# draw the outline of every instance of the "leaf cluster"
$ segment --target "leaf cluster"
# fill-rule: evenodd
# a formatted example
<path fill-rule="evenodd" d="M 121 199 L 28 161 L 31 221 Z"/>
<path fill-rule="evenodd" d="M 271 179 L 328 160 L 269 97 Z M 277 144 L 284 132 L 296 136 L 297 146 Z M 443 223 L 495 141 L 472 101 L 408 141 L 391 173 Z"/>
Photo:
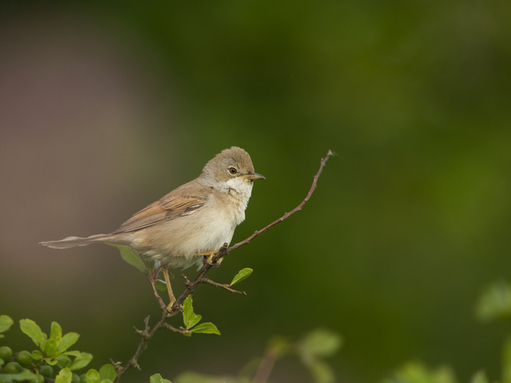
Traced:
<path fill-rule="evenodd" d="M 0 374 L 0 383 L 22 382 L 41 383 L 50 379 L 56 383 L 111 383 L 115 380 L 117 373 L 113 365 L 106 364 L 98 371 L 91 369 L 79 376 L 77 372 L 85 368 L 93 358 L 92 354 L 70 349 L 79 339 L 79 334 L 74 332 L 64 334 L 60 325 L 56 322 L 52 322 L 49 337 L 34 320 L 23 319 L 19 321 L 21 331 L 31 339 L 37 348 L 30 352 L 24 350 L 14 354 L 8 346 L 1 347 L 0 360 L 0 368 L 4 367 Z M 14 323 L 12 319 L 5 315 L 0 315 L 0 333 L 7 331 Z"/>

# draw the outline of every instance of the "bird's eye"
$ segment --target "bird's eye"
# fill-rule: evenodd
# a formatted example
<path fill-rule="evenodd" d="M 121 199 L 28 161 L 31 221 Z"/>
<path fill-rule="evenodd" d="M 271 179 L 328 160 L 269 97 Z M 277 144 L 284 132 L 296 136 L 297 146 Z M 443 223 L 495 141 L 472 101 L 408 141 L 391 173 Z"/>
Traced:
<path fill-rule="evenodd" d="M 231 174 L 235 174 L 239 171 L 234 167 L 229 167 L 229 169 L 228 169 Z"/>

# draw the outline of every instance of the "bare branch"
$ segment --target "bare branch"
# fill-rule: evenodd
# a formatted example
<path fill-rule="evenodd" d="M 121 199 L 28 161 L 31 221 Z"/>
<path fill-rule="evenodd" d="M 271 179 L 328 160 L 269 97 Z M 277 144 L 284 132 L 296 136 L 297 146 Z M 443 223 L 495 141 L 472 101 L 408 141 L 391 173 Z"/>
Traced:
<path fill-rule="evenodd" d="M 174 327 L 167 323 L 164 323 L 162 327 L 165 329 L 171 330 L 172 331 L 178 333 L 184 334 L 184 331 Z"/>
<path fill-rule="evenodd" d="M 119 382 L 124 374 L 132 367 L 139 369 L 138 360 L 141 354 L 146 348 L 148 343 L 159 329 L 162 328 L 166 320 L 166 316 L 162 314 L 162 318 L 158 322 L 153 328 L 149 328 L 148 324 L 149 316 L 145 318 L 145 330 L 142 331 L 146 333 L 142 338 L 135 352 L 128 362 L 124 366 L 119 368 L 118 364 L 114 362 L 114 367 L 116 367 L 118 373 L 116 378 L 114 382 Z"/>
<path fill-rule="evenodd" d="M 209 284 L 216 287 L 222 288 L 232 293 L 234 293 L 243 295 L 247 296 L 246 292 L 233 289 L 228 285 L 226 284 L 221 284 L 213 281 L 207 278 L 203 278 L 201 282 L 204 283 Z"/>

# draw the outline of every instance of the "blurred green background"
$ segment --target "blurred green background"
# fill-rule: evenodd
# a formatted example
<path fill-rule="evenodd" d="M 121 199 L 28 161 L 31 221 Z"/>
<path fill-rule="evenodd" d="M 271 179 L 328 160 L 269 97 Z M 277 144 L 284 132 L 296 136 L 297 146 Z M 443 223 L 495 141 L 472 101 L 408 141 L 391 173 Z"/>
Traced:
<path fill-rule="evenodd" d="M 204 164 L 222 149 L 238 144 L 251 154 L 256 170 L 268 178 L 255 186 L 245 222 L 235 232 L 236 243 L 296 206 L 305 196 L 321 159 L 329 148 L 339 154 L 328 162 L 315 194 L 304 210 L 229 256 L 210 278 L 225 283 L 242 267 L 253 267 L 255 274 L 238 286 L 249 294 L 247 298 L 202 285 L 194 298 L 195 311 L 218 326 L 223 335 L 183 337 L 161 332 L 140 359 L 142 372 L 130 371 L 125 382 L 142 382 L 155 371 L 170 379 L 187 369 L 209 374 L 233 374 L 253 357 L 263 354 L 267 339 L 277 334 L 296 339 L 318 325 L 342 333 L 345 346 L 332 361 L 340 382 L 377 382 L 406 360 L 419 359 L 431 365 L 449 363 L 466 382 L 476 369 L 485 368 L 492 380 L 498 378 L 500 346 L 509 329 L 503 325 L 485 326 L 474 320 L 473 307 L 481 288 L 498 279 L 509 278 L 511 263 L 511 2 L 498 0 L 430 1 L 136 1 L 40 2 L 1 0 L 0 13 L 0 214 L 0 314 L 36 320 L 48 332 L 51 320 L 83 335 L 76 347 L 94 354 L 93 368 L 112 360 L 127 361 L 139 340 L 131 326 L 141 327 L 145 315 L 158 316 L 158 309 L 145 276 L 122 261 L 116 250 L 104 245 L 60 251 L 39 247 L 38 241 L 109 232 L 141 208 L 199 174 Z M 310 378 L 297 361 L 287 360 L 275 366 L 273 382 L 310 382 Z M 3 341 L 29 348 L 31 343 L 17 330 L 11 330 Z"/>

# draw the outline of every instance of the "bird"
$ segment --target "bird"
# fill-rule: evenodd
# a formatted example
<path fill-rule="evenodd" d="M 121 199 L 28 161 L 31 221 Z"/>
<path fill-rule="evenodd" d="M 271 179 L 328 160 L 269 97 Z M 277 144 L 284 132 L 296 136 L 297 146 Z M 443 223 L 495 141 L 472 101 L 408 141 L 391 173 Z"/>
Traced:
<path fill-rule="evenodd" d="M 256 173 L 250 156 L 244 149 L 234 146 L 220 152 L 205 165 L 197 178 L 180 186 L 136 213 L 111 234 L 99 234 L 86 237 L 69 236 L 61 240 L 40 242 L 41 245 L 56 249 L 65 249 L 99 243 L 129 246 L 146 261 L 159 262 L 163 270 L 170 301 L 169 309 L 175 301 L 168 275 L 168 268 L 187 268 L 195 264 L 201 267 L 205 256 L 209 262 L 222 246 L 230 243 L 236 227 L 245 220 L 245 211 L 251 195 L 254 181 L 265 179 L 263 175 Z M 154 281 L 150 279 L 154 290 Z"/>

